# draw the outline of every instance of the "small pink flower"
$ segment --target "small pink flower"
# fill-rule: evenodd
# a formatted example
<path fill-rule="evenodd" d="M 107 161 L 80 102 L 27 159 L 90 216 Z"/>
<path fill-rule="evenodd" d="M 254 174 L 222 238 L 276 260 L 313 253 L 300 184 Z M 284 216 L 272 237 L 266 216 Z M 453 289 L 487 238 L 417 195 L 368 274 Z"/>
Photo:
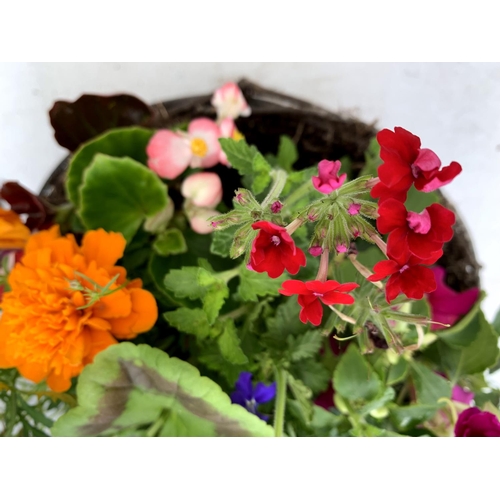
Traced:
<path fill-rule="evenodd" d="M 179 176 L 189 166 L 196 168 L 209 168 L 214 166 L 218 163 L 221 150 L 218 140 L 221 131 L 215 122 L 207 118 L 199 118 L 194 120 L 189 124 L 187 133 L 167 130 L 161 130 L 154 134 L 147 146 L 146 150 L 148 157 L 148 166 L 162 178 L 173 179 Z"/>
<path fill-rule="evenodd" d="M 220 212 L 209 208 L 201 208 L 194 211 L 190 214 L 189 221 L 191 227 L 193 231 L 199 234 L 207 234 L 213 232 L 214 229 L 213 224 L 208 221 L 209 218 L 215 216 L 220 215 Z"/>
<path fill-rule="evenodd" d="M 315 189 L 324 194 L 328 194 L 335 190 L 339 189 L 345 181 L 348 175 L 344 173 L 339 178 L 338 173 L 341 167 L 341 162 L 337 161 L 321 160 L 318 165 L 319 176 L 313 176 L 312 181 Z"/>
<path fill-rule="evenodd" d="M 212 208 L 219 204 L 222 199 L 222 194 L 223 192 L 221 180 L 217 174 L 210 172 L 199 172 L 201 173 L 196 173 L 186 178 L 181 185 L 181 192 L 183 196 L 191 201 L 196 207 L 203 207 Z"/>
<path fill-rule="evenodd" d="M 272 203 L 271 208 L 272 213 L 276 213 L 275 214 L 280 212 L 283 206 L 283 205 L 280 201 L 276 201 Z"/>
<path fill-rule="evenodd" d="M 215 91 L 212 98 L 211 103 L 216 109 L 218 119 L 231 118 L 235 119 L 240 116 L 248 116 L 251 114 L 251 110 L 242 93 L 241 90 L 236 83 L 229 82 L 224 85 Z"/>
<path fill-rule="evenodd" d="M 361 204 L 355 203 L 351 203 L 349 206 L 347 211 L 349 215 L 358 215 L 360 211 L 361 208 Z"/>

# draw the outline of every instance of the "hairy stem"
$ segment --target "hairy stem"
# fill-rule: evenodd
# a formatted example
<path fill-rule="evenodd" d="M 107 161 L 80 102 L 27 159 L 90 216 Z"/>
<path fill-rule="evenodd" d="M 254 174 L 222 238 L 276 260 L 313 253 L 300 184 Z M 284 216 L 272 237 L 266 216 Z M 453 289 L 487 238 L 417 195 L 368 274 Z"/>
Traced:
<path fill-rule="evenodd" d="M 287 174 L 284 170 L 280 169 L 276 169 L 271 172 L 273 179 L 273 183 L 268 194 L 261 204 L 261 208 L 264 209 L 273 201 L 277 199 L 280 195 L 286 183 L 287 178 Z"/>

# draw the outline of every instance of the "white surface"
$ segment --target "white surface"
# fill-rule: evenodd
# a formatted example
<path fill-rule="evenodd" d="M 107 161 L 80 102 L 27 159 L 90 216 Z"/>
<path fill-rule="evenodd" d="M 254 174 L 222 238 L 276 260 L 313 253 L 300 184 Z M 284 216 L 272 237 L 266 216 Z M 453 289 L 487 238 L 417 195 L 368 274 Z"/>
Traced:
<path fill-rule="evenodd" d="M 13 63 L 0 65 L 0 180 L 16 180 L 36 191 L 67 152 L 54 141 L 47 113 L 55 100 L 73 100 L 83 93 L 131 93 L 149 102 L 211 92 L 224 82 L 246 77 L 264 85 L 316 103 L 331 110 L 348 112 L 366 121 L 377 121 L 379 128 L 402 126 L 421 137 L 423 146 L 434 150 L 446 166 L 453 159 L 462 164 L 464 171 L 444 192 L 456 203 L 473 239 L 478 259 L 483 266 L 482 283 L 488 295 L 484 304 L 486 314 L 491 320 L 500 304 L 500 256 L 498 250 L 500 223 L 498 204 L 500 181 L 500 64 L 461 63 L 223 63 Z"/>

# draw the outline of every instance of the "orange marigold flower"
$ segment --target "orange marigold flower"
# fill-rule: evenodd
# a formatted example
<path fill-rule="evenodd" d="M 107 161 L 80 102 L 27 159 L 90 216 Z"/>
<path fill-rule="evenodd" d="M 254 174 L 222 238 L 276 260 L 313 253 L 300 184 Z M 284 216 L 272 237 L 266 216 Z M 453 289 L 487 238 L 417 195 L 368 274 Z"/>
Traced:
<path fill-rule="evenodd" d="M 96 354 L 121 339 L 130 339 L 151 329 L 157 320 L 158 312 L 156 301 L 151 293 L 142 289 L 142 283 L 139 278 L 126 283 L 126 269 L 114 265 L 123 254 L 126 242 L 121 234 L 107 232 L 102 229 L 86 232 L 79 247 L 71 233 L 61 238 L 58 225 L 32 235 L 25 248 L 25 255 L 9 274 L 10 292 L 5 293 L 0 307 L 3 311 L 0 321 L 0 368 L 16 367 L 24 377 L 37 383 L 45 379 L 52 390 L 61 392 L 70 389 L 71 378 L 80 374 L 84 366 L 91 362 Z M 79 288 L 94 289 L 93 281 L 103 288 L 119 275 L 109 288 L 113 292 L 92 303 Z"/>
<path fill-rule="evenodd" d="M 17 214 L 13 211 L 0 208 L 0 249 L 23 249 L 30 235 L 30 231 L 23 223 Z"/>

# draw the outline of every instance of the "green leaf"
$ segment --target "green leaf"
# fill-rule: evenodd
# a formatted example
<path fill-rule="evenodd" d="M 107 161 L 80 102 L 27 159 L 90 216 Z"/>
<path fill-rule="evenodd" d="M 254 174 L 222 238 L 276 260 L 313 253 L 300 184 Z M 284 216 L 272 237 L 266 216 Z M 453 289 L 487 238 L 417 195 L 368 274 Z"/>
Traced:
<path fill-rule="evenodd" d="M 85 368 L 79 378 L 77 389 L 79 406 L 71 410 L 57 421 L 52 430 L 53 436 L 112 436 L 125 432 L 129 435 L 188 436 L 273 436 L 272 428 L 240 406 L 231 404 L 230 399 L 214 381 L 200 375 L 199 371 L 189 363 L 170 357 L 162 351 L 143 344 L 138 346 L 125 342 L 110 347 L 98 354 L 93 363 Z"/>
<path fill-rule="evenodd" d="M 218 231 L 214 231 L 212 234 L 212 240 L 210 248 L 211 253 L 218 255 L 222 257 L 229 257 L 229 252 L 233 242 L 236 231 L 239 229 L 238 226 L 232 226 L 227 229 Z"/>
<path fill-rule="evenodd" d="M 479 373 L 494 365 L 499 355 L 498 341 L 498 337 L 495 331 L 485 318 L 483 313 L 480 309 L 477 314 L 467 327 L 468 331 L 476 330 L 477 334 L 472 342 L 466 347 L 460 349 L 452 347 L 441 341 L 438 344 L 438 349 L 441 360 L 448 373 L 453 381 L 457 381 L 462 375 Z"/>
<path fill-rule="evenodd" d="M 407 376 L 409 365 L 404 357 L 400 356 L 396 364 L 394 365 L 390 365 L 387 376 L 387 385 L 393 385 L 404 380 Z"/>
<path fill-rule="evenodd" d="M 76 207 L 80 207 L 80 194 L 79 190 L 82 183 L 85 170 L 90 166 L 96 154 L 100 153 L 115 157 L 128 157 L 145 165 L 147 164 L 147 160 L 146 147 L 148 143 L 155 131 L 138 127 L 129 127 L 125 128 L 119 128 L 111 130 L 82 145 L 75 153 L 71 159 L 67 175 L 66 184 L 66 188 L 69 199 Z"/>
<path fill-rule="evenodd" d="M 338 364 L 334 373 L 334 386 L 336 391 L 342 396 L 351 401 L 363 400 L 364 401 L 369 401 L 375 398 L 379 392 L 381 387 L 381 382 L 371 366 L 360 353 L 358 348 L 354 343 L 350 343 L 350 345 Z"/>
<path fill-rule="evenodd" d="M 201 267 L 182 267 L 182 269 L 172 269 L 165 277 L 164 283 L 167 290 L 173 292 L 175 296 L 180 298 L 187 297 L 191 299 L 201 299 L 203 304 L 203 308 L 210 324 L 214 323 L 225 300 L 229 295 L 229 289 L 224 281 L 209 271 Z"/>
<path fill-rule="evenodd" d="M 244 364 L 248 362 L 248 359 L 240 347 L 240 340 L 238 336 L 234 322 L 232 319 L 226 319 L 223 325 L 223 329 L 221 334 L 217 339 L 222 356 L 229 362 L 233 364 Z"/>
<path fill-rule="evenodd" d="M 251 189 L 254 195 L 258 195 L 267 187 L 271 180 L 271 167 L 264 157 L 258 152 L 253 159 L 252 169 L 252 176 Z"/>
<path fill-rule="evenodd" d="M 380 146 L 375 136 L 370 141 L 369 145 L 365 153 L 365 165 L 361 171 L 359 177 L 367 175 L 374 177 L 378 177 L 378 167 L 382 164 L 382 160 L 380 158 Z"/>
<path fill-rule="evenodd" d="M 242 175 L 252 175 L 253 171 L 253 161 L 258 152 L 257 148 L 254 146 L 250 146 L 243 140 L 236 141 L 228 138 L 220 138 L 219 141 L 223 150 L 232 166 Z"/>
<path fill-rule="evenodd" d="M 292 171 L 292 167 L 294 163 L 298 160 L 298 153 L 296 145 L 290 137 L 286 135 L 281 135 L 280 137 L 278 149 L 277 158 L 278 165 L 288 171 Z"/>
<path fill-rule="evenodd" d="M 432 404 L 417 404 L 403 407 L 392 405 L 390 409 L 390 416 L 391 420 L 398 430 L 404 432 L 409 430 L 419 424 L 432 418 L 436 411 L 437 410 L 436 405 Z"/>
<path fill-rule="evenodd" d="M 186 242 L 182 233 L 178 228 L 171 228 L 158 235 L 158 236 L 153 243 L 153 248 L 156 253 L 162 256 L 167 256 L 173 254 L 179 254 L 184 253 L 188 250 Z"/>
<path fill-rule="evenodd" d="M 394 399 L 395 395 L 395 391 L 392 387 L 388 387 L 381 395 L 374 400 L 367 404 L 362 407 L 359 411 L 360 414 L 364 416 L 369 414 L 373 411 L 383 407 Z"/>
<path fill-rule="evenodd" d="M 273 296 L 279 296 L 278 290 L 280 289 L 283 282 L 290 277 L 286 273 L 282 274 L 279 278 L 273 279 L 268 276 L 267 273 L 260 273 L 248 270 L 244 264 L 242 264 L 240 272 L 240 283 L 238 289 L 238 293 L 242 301 L 246 301 L 255 302 L 260 301 L 258 297 Z"/>
<path fill-rule="evenodd" d="M 498 310 L 492 324 L 492 326 L 497 333 L 497 335 L 500 335 L 500 310 Z"/>
<path fill-rule="evenodd" d="M 408 211 L 419 213 L 432 204 L 440 201 L 439 195 L 435 192 L 426 193 L 418 191 L 413 185 L 408 192 L 407 199 L 405 205 Z"/>
<path fill-rule="evenodd" d="M 486 295 L 484 291 L 482 291 L 478 300 L 467 314 L 459 321 L 454 325 L 446 329 L 436 331 L 438 338 L 444 341 L 444 342 L 452 347 L 465 347 L 471 344 L 477 337 L 479 329 L 479 316 L 480 306 L 482 301 Z"/>
<path fill-rule="evenodd" d="M 301 380 L 295 378 L 289 372 L 287 375 L 287 383 L 294 396 L 295 399 L 299 405 L 299 406 L 303 419 L 307 426 L 311 421 L 313 413 L 313 406 L 311 400 L 312 396 L 312 392 L 310 388 L 305 385 Z"/>
<path fill-rule="evenodd" d="M 165 313 L 164 316 L 168 323 L 179 330 L 196 336 L 200 339 L 207 338 L 211 332 L 209 321 L 206 313 L 201 309 L 192 309 L 185 307 L 178 308 L 179 309 Z"/>
<path fill-rule="evenodd" d="M 451 398 L 451 385 L 449 381 L 437 374 L 426 366 L 417 362 L 413 362 L 410 366 L 413 381 L 415 386 L 418 403 L 429 405 L 439 405 L 438 400 L 442 398 Z"/>
<path fill-rule="evenodd" d="M 289 349 L 291 354 L 290 359 L 293 361 L 298 361 L 312 357 L 318 353 L 321 347 L 324 338 L 320 331 L 321 330 L 310 330 L 296 338 L 288 337 Z"/>
<path fill-rule="evenodd" d="M 146 217 L 151 216 L 163 209 L 167 203 L 167 188 L 156 174 L 139 163 L 129 158 L 116 158 L 98 153 L 85 172 L 83 183 L 80 189 L 81 201 L 80 216 L 87 229 L 93 229 L 102 228 L 108 231 L 120 231 L 129 242 L 143 222 Z"/>
<path fill-rule="evenodd" d="M 307 358 L 295 363 L 291 363 L 289 370 L 294 377 L 303 381 L 305 385 L 311 389 L 315 393 L 319 393 L 327 389 L 329 382 L 331 379 L 331 371 L 326 368 L 322 363 L 311 358 Z"/>

